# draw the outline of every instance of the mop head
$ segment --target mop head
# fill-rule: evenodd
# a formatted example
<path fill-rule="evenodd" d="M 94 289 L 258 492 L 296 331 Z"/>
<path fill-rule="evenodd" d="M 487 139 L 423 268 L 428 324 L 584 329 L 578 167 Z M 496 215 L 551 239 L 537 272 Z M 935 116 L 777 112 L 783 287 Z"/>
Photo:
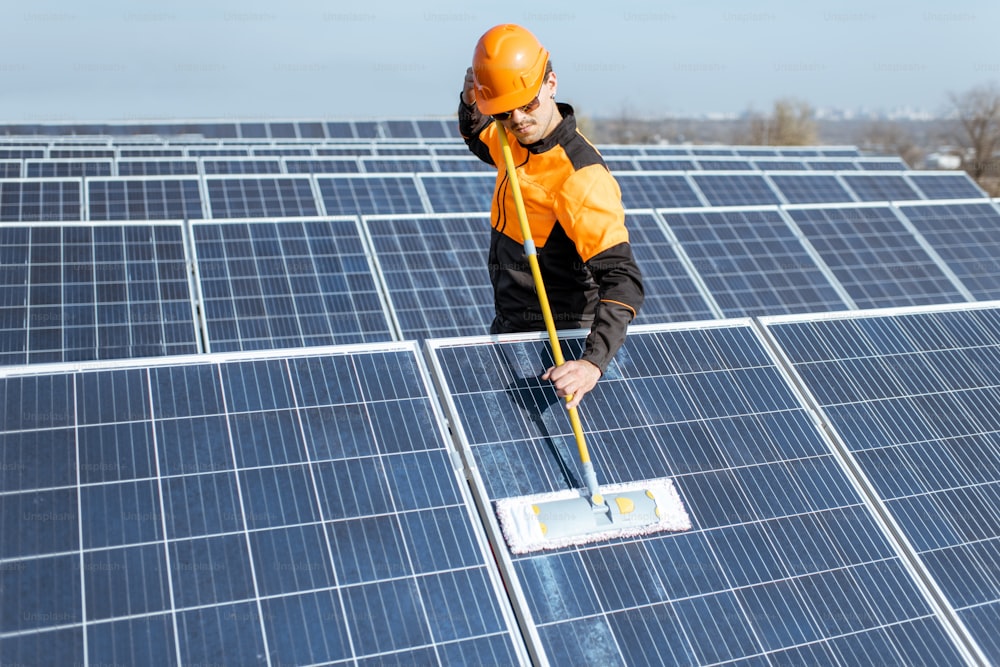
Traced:
<path fill-rule="evenodd" d="M 515 554 L 580 545 L 618 537 L 633 537 L 663 531 L 683 531 L 691 528 L 691 522 L 677 491 L 670 478 L 657 479 L 601 486 L 601 492 L 607 504 L 613 511 L 596 511 L 584 491 L 571 490 L 502 499 L 496 502 L 496 513 L 510 551 Z M 623 514 L 617 510 L 622 507 L 630 508 Z"/>

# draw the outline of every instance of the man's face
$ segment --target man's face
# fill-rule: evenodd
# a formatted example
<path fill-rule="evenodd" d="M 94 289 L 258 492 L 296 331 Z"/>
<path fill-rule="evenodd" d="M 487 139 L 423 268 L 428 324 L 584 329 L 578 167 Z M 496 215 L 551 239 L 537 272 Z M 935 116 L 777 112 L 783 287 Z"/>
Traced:
<path fill-rule="evenodd" d="M 537 98 L 539 103 L 537 107 L 529 112 L 520 108 L 513 110 L 509 119 L 502 121 L 505 128 L 512 133 L 521 144 L 532 144 L 548 136 L 555 128 L 561 120 L 554 98 L 556 90 L 556 78 L 554 73 L 550 73 L 540 90 Z"/>

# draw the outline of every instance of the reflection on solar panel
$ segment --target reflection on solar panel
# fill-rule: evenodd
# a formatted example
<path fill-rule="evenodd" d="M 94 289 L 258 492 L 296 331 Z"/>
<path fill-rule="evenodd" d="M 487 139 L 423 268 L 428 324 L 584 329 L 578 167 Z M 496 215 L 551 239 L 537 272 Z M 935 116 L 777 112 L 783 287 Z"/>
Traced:
<path fill-rule="evenodd" d="M 908 184 L 902 175 L 860 175 L 844 174 L 842 177 L 860 201 L 901 201 L 921 199 L 920 195 Z"/>
<path fill-rule="evenodd" d="M 723 313 L 726 317 L 844 309 L 847 305 L 776 209 L 755 210 L 664 212 L 663 216 Z"/>
<path fill-rule="evenodd" d="M 695 173 L 690 176 L 712 206 L 744 206 L 777 204 L 781 203 L 762 175 L 734 173 L 730 174 L 712 173 Z"/>
<path fill-rule="evenodd" d="M 220 222 L 199 221 L 192 226 L 210 351 L 251 350 L 392 340 L 390 325 L 354 218 L 335 219 Z"/>
<path fill-rule="evenodd" d="M 704 297 L 679 257 L 674 244 L 667 236 L 652 213 L 629 211 L 626 215 L 626 224 L 634 257 L 642 273 L 644 294 L 644 301 L 636 320 L 641 323 L 661 323 L 715 318 L 715 313 Z"/>
<path fill-rule="evenodd" d="M 420 174 L 419 179 L 427 195 L 432 211 L 438 213 L 465 212 L 484 212 L 490 210 L 492 197 L 496 180 L 495 174 L 474 174 L 458 176 Z"/>
<path fill-rule="evenodd" d="M 118 160 L 118 176 L 133 176 L 148 175 L 152 176 L 165 175 L 195 175 L 199 173 L 197 161 L 192 159 L 188 160 L 176 160 L 165 159 L 161 160 Z"/>
<path fill-rule="evenodd" d="M 631 173 L 625 172 L 616 174 L 615 177 L 622 191 L 622 200 L 626 209 L 696 207 L 704 204 L 684 175 L 665 173 Z"/>
<path fill-rule="evenodd" d="M 77 177 L 110 176 L 112 172 L 111 161 L 54 160 L 36 161 L 28 160 L 26 164 L 26 177 Z"/>
<path fill-rule="evenodd" d="M 121 358 L 199 352 L 181 225 L 88 225 L 0 226 L 0 246 L 3 259 L 0 279 L 0 365 Z"/>
<path fill-rule="evenodd" d="M 487 267 L 490 226 L 488 215 L 474 216 L 436 216 L 365 218 L 364 223 L 376 253 L 377 265 L 387 289 L 391 309 L 403 339 L 411 339 L 482 334 L 488 332 L 494 315 L 494 298 Z"/>
<path fill-rule="evenodd" d="M 178 220 L 198 218 L 203 216 L 198 179 L 131 179 L 105 180 L 87 179 L 90 220 Z"/>
<path fill-rule="evenodd" d="M 693 531 L 617 540 L 511 558 L 490 512 L 484 516 L 515 601 L 534 631 L 528 636 L 551 665 L 696 664 L 958 664 L 963 658 L 944 626 L 809 416 L 750 327 L 737 323 L 692 330 L 675 325 L 635 328 L 599 385 L 583 402 L 583 419 L 599 476 L 610 483 L 671 476 L 695 524 Z M 435 367 L 449 396 L 452 427 L 463 441 L 474 491 L 487 508 L 497 499 L 580 486 L 572 461 L 576 452 L 560 400 L 538 376 L 551 360 L 546 340 L 524 338 L 489 344 L 483 339 L 429 343 Z M 570 358 L 579 353 L 579 338 L 568 343 Z"/>
<path fill-rule="evenodd" d="M 865 308 L 955 302 L 965 300 L 957 288 L 888 206 L 857 206 L 831 207 L 787 209 L 788 213 L 836 276 L 858 307 Z"/>
<path fill-rule="evenodd" d="M 316 216 L 317 208 L 310 181 L 307 177 L 273 178 L 214 178 L 206 180 L 212 218 Z"/>
<path fill-rule="evenodd" d="M 769 176 L 789 204 L 850 202 L 855 200 L 840 183 L 835 176 L 823 174 L 770 174 Z"/>
<path fill-rule="evenodd" d="M 985 300 L 1000 299 L 1000 213 L 988 203 L 968 202 L 948 204 L 900 206 L 900 210 L 943 259 L 975 298 Z"/>
<path fill-rule="evenodd" d="M 981 664 L 1000 663 L 1000 641 L 997 631 L 1000 614 L 1000 522 L 998 484 L 1000 477 L 1000 374 L 999 312 L 995 307 L 987 310 L 944 311 L 811 321 L 775 323 L 769 325 L 853 459 L 919 556 L 921 561 L 985 655 Z"/>
<path fill-rule="evenodd" d="M 81 219 L 81 187 L 80 180 L 0 180 L 0 221 L 56 221 Z"/>
<path fill-rule="evenodd" d="M 524 664 L 528 660 L 469 504 L 466 484 L 445 448 L 446 437 L 414 345 L 281 353 L 281 358 L 233 356 L 126 367 L 54 370 L 23 377 L 10 368 L 0 370 L 4 490 L 0 497 L 4 536 L 0 560 L 3 623 L 0 632 L 5 662 L 36 665 L 271 664 Z"/>
<path fill-rule="evenodd" d="M 413 213 L 425 213 L 425 208 L 412 176 L 344 176 L 325 178 L 316 178 L 327 213 L 331 215 L 351 215 Z"/>
<path fill-rule="evenodd" d="M 951 199 L 986 198 L 986 193 L 982 190 L 964 172 L 952 174 L 936 174 L 918 173 L 908 174 L 908 178 L 919 188 L 927 199 Z"/>

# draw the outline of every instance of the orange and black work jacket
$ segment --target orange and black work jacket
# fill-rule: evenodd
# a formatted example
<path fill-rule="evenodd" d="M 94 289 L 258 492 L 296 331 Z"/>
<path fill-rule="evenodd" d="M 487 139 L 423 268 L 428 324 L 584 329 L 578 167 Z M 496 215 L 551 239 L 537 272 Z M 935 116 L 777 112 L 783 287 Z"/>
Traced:
<path fill-rule="evenodd" d="M 573 110 L 568 104 L 558 104 L 563 119 L 549 136 L 529 146 L 509 141 L 541 272 L 557 329 L 590 327 L 582 359 L 592 362 L 604 372 L 625 339 L 627 327 L 638 312 L 643 300 L 642 278 L 629 246 L 620 189 L 596 148 L 578 131 Z M 476 110 L 459 102 L 459 129 L 471 151 L 485 162 L 498 168 L 491 210 L 492 227 L 488 266 L 494 290 L 496 316 L 490 332 L 501 333 L 544 330 L 545 326 L 531 272 L 523 247 L 523 240 L 496 125 Z"/>

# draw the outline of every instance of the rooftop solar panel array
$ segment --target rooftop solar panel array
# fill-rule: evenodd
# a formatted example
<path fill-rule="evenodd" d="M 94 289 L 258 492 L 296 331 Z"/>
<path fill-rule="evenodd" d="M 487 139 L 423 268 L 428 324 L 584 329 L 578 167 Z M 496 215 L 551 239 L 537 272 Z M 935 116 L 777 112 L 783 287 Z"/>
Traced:
<path fill-rule="evenodd" d="M 627 342 L 582 409 L 599 474 L 610 482 L 672 476 L 696 524 L 691 532 L 619 539 L 512 559 L 499 535 L 491 503 L 500 497 L 578 486 L 568 428 L 551 387 L 538 379 L 551 355 L 541 336 L 484 337 L 493 313 L 486 255 L 495 174 L 467 152 L 452 120 L 404 120 L 36 125 L 0 142 L 0 399 L 0 592 L 0 664 L 840 664 L 984 664 L 998 661 L 995 488 L 996 304 L 961 303 L 999 298 L 1000 209 L 964 174 L 912 171 L 899 159 L 865 158 L 852 147 L 602 146 L 622 190 L 633 253 L 644 274 L 645 302 Z M 957 306 L 833 315 L 847 309 L 944 303 Z M 436 377 L 427 377 L 416 344 L 392 339 L 423 340 Z M 567 357 L 579 355 L 583 332 L 566 332 Z"/>

